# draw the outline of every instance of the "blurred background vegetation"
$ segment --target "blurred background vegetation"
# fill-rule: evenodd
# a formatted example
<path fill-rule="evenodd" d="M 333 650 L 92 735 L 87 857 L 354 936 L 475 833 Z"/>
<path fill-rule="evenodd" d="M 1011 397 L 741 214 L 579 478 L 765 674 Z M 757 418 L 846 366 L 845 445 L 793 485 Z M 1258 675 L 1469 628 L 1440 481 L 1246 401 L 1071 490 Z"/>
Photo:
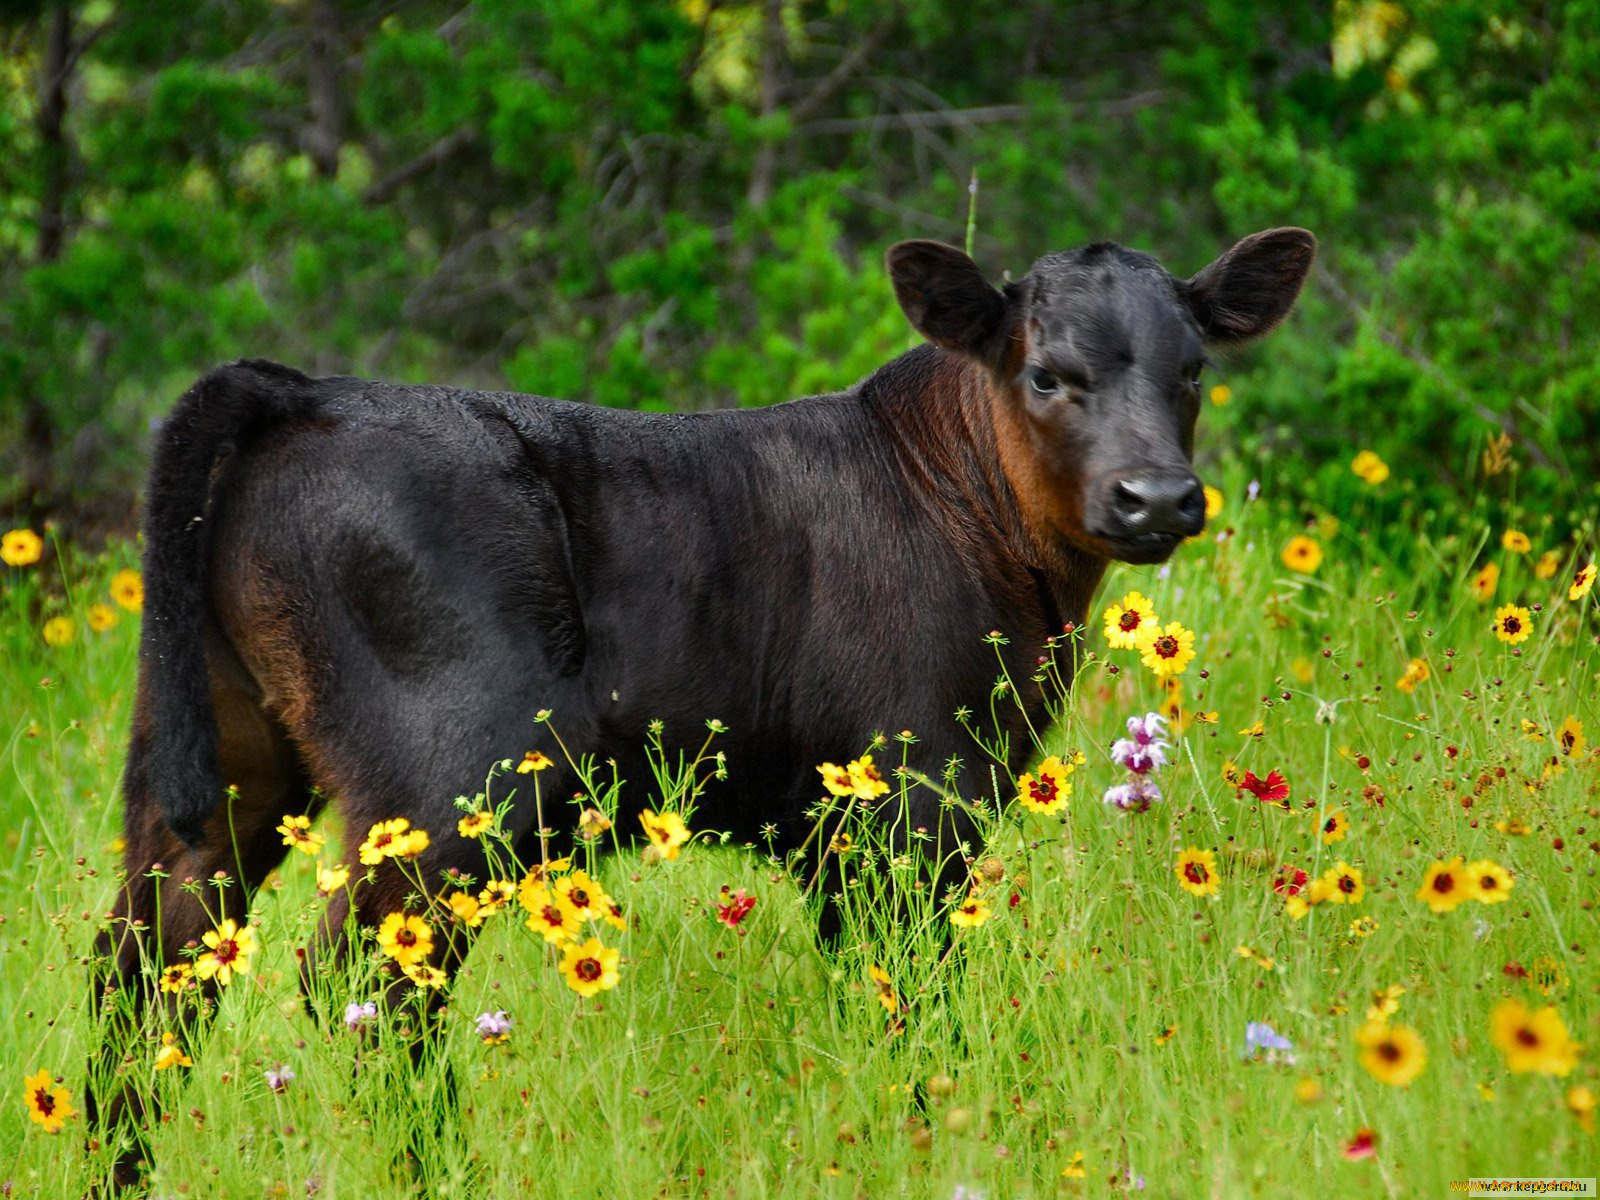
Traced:
<path fill-rule="evenodd" d="M 1577 524 L 1600 475 L 1600 269 L 1600 6 L 1589 0 L 1284 0 L 1005 0 L 672 0 L 89 0 L 79 3 L 0 1 L 0 515 L 88 534 L 128 530 L 152 425 L 198 372 L 233 356 L 270 356 L 309 370 L 526 390 L 616 406 L 689 409 L 766 403 L 846 385 L 911 343 L 880 266 L 883 247 L 907 235 L 964 240 L 970 177 L 978 177 L 976 257 L 992 277 L 1023 274 L 1037 254 L 1107 237 L 1153 251 L 1177 273 L 1194 272 L 1239 235 L 1278 223 L 1307 225 L 1322 238 L 1322 259 L 1291 328 L 1220 370 L 1233 398 L 1207 412 L 1203 442 L 1326 507 L 1365 485 L 1348 470 L 1357 449 L 1376 449 L 1414 510 L 1474 497 Z"/>

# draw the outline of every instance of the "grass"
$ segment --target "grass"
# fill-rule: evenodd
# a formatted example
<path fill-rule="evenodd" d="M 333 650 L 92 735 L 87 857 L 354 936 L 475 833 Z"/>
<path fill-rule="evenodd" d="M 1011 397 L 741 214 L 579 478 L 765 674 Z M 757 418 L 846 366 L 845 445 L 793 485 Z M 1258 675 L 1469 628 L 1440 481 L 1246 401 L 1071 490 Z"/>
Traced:
<path fill-rule="evenodd" d="M 1600 1040 L 1595 956 L 1600 770 L 1595 751 L 1561 757 L 1552 732 L 1569 716 L 1599 734 L 1595 597 L 1568 601 L 1572 546 L 1553 580 L 1535 578 L 1542 526 L 1528 555 L 1501 549 L 1502 518 L 1421 514 L 1380 486 L 1313 531 L 1326 557 L 1312 574 L 1288 571 L 1278 553 L 1303 523 L 1284 505 L 1246 501 L 1239 477 L 1215 526 L 1234 530 L 1184 548 L 1169 570 L 1116 569 L 1101 604 L 1135 586 L 1196 634 L 1197 657 L 1181 678 L 1184 729 L 1159 780 L 1166 799 L 1144 815 L 1113 812 L 1099 796 L 1124 776 L 1107 755 L 1126 718 L 1175 701 L 1131 651 L 1109 650 L 1093 614 L 1066 719 L 1040 750 L 1084 753 L 1064 817 L 991 811 L 986 923 L 958 931 L 948 955 L 936 897 L 888 912 L 876 882 L 907 870 L 883 855 L 872 826 L 856 821 L 847 948 L 835 958 L 817 954 L 802 893 L 762 851 L 693 841 L 675 861 L 646 862 L 635 846 L 595 860 L 595 871 L 631 915 L 629 932 L 601 934 L 624 951 L 620 987 L 580 1000 L 520 918 L 494 917 L 457 984 L 444 1022 L 443 1067 L 410 1078 L 395 1038 L 319 1026 L 299 1001 L 295 956 L 319 910 L 312 858 L 292 854 L 256 903 L 261 952 L 252 971 L 226 990 L 213 1034 L 184 1067 L 152 1079 L 169 1096 L 152 1189 L 159 1196 L 955 1196 L 1095 1195 L 1137 1185 L 1151 1196 L 1278 1196 L 1316 1180 L 1344 1195 L 1438 1195 L 1467 1175 L 1557 1175 L 1595 1162 L 1595 1133 L 1567 1105 L 1574 1085 L 1599 1090 L 1592 1049 Z M 14 1073 L 0 1116 L 0 1185 L 12 1196 L 77 1196 L 105 1172 L 105 1154 L 85 1151 L 82 1115 L 52 1137 L 27 1120 L 21 1080 L 44 1067 L 82 1104 L 85 1058 L 95 1036 L 83 981 L 91 942 L 116 885 L 119 773 L 134 679 L 137 617 L 91 634 L 86 615 L 130 550 L 4 570 L 1 606 L 0 990 L 11 1018 L 0 1030 L 0 1055 Z M 1555 1007 L 1572 1038 L 1591 1047 L 1568 1077 L 1512 1072 L 1491 1038 L 1491 1012 L 1506 998 Z M 1415 1031 L 1427 1047 L 1424 1069 L 1407 1088 L 1383 1083 L 1362 1064 L 1356 1039 L 1376 991 L 1403 987 L 1389 1022 Z M 1509 902 L 1433 914 L 1415 896 L 1430 863 L 1458 855 L 1503 863 L 1516 877 Z M 1360 904 L 1321 903 L 1296 922 L 1270 885 L 1279 863 L 1319 874 L 1342 859 L 1365 877 Z M 1288 777 L 1292 812 L 1266 806 L 1223 781 L 1226 764 Z M 1214 851 L 1221 891 L 1199 898 L 1179 888 L 1173 864 L 1186 846 Z M 1532 604 L 1533 637 L 1512 648 L 1489 632 L 1496 606 Z M 1266 1022 L 1293 1044 L 1292 1062 L 1244 1055 L 1247 1023 Z M 723 885 L 757 897 L 739 933 L 714 919 Z M 485 1045 L 473 1018 L 502 1009 L 513 1021 L 508 1041 Z M 880 965 L 909 1011 L 891 1020 L 867 972 Z M 1490 560 L 1503 567 L 1492 602 L 1475 599 L 1468 582 Z M 76 618 L 74 640 L 47 647 L 40 627 L 59 612 Z M 1345 840 L 1323 846 L 1316 829 L 1338 807 L 1351 821 Z M 1344 1148 L 1360 1127 L 1376 1132 L 1376 1154 L 1352 1161 Z M 1416 657 L 1431 670 L 1409 695 L 1395 684 Z M 991 778 L 975 745 L 966 778 Z M 277 1092 L 265 1076 L 284 1065 L 294 1076 Z M 903 752 L 893 738 L 876 752 L 881 766 Z M 1004 776 L 980 791 L 1015 795 Z"/>

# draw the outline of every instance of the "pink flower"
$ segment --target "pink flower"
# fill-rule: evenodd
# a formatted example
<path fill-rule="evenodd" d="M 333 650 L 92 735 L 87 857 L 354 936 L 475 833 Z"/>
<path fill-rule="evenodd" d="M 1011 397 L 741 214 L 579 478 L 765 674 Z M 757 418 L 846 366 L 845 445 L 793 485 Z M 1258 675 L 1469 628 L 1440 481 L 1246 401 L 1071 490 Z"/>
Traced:
<path fill-rule="evenodd" d="M 724 902 L 717 904 L 717 919 L 729 927 L 737 930 L 744 919 L 754 907 L 757 901 L 756 897 L 749 896 L 743 888 L 731 892 L 727 886 L 723 886 L 720 893 Z"/>

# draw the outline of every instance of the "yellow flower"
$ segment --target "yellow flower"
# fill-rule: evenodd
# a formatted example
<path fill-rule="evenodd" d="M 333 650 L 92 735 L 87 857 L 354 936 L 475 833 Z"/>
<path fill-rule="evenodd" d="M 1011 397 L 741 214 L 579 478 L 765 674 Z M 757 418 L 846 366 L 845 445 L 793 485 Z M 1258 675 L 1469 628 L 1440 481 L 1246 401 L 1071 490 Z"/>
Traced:
<path fill-rule="evenodd" d="M 876 997 L 879 1002 L 891 1016 L 899 1011 L 900 1004 L 889 975 L 884 969 L 876 965 L 870 965 L 868 971 L 869 977 L 874 986 Z"/>
<path fill-rule="evenodd" d="M 1419 1035 L 1409 1027 L 1370 1020 L 1357 1033 L 1358 1044 L 1362 1047 L 1361 1062 L 1371 1075 L 1380 1082 L 1400 1087 L 1407 1086 L 1421 1074 L 1426 1063 L 1425 1044 Z"/>
<path fill-rule="evenodd" d="M 1322 1086 L 1316 1078 L 1311 1076 L 1303 1076 L 1297 1082 L 1294 1090 L 1296 1099 L 1300 1104 L 1309 1105 L 1318 1102 L 1322 1096 Z"/>
<path fill-rule="evenodd" d="M 324 844 L 324 836 L 310 831 L 311 821 L 310 817 L 302 815 L 286 815 L 275 830 L 282 835 L 282 844 L 314 857 L 319 853 Z"/>
<path fill-rule="evenodd" d="M 1597 1103 L 1594 1091 L 1586 1085 L 1576 1085 L 1569 1089 L 1565 1098 L 1565 1104 L 1568 1110 L 1578 1121 L 1580 1125 L 1586 1132 L 1593 1134 L 1596 1130 L 1595 1112 Z"/>
<path fill-rule="evenodd" d="M 1408 663 L 1403 674 L 1396 683 L 1398 689 L 1408 694 L 1414 691 L 1417 684 L 1426 681 L 1430 678 L 1431 672 L 1425 660 L 1418 658 L 1413 658 Z"/>
<path fill-rule="evenodd" d="M 510 881 L 492 879 L 487 881 L 478 896 L 482 916 L 486 918 L 504 909 L 518 896 L 518 886 Z"/>
<path fill-rule="evenodd" d="M 1534 574 L 1538 580 L 1548 580 L 1554 577 L 1560 565 L 1561 555 L 1558 550 L 1547 550 L 1541 556 L 1534 568 Z"/>
<path fill-rule="evenodd" d="M 1058 756 L 1050 755 L 1039 765 L 1037 778 L 1031 774 L 1025 774 L 1018 779 L 1018 802 L 1029 811 L 1042 814 L 1053 814 L 1065 808 L 1072 786 L 1068 777 L 1074 768 L 1063 763 Z"/>
<path fill-rule="evenodd" d="M 10 566 L 27 566 L 38 562 L 42 555 L 43 545 L 42 539 L 29 528 L 15 528 L 0 536 L 0 560 Z"/>
<path fill-rule="evenodd" d="M 1352 921 L 1349 927 L 1349 932 L 1352 938 L 1360 939 L 1369 936 L 1379 928 L 1378 920 L 1370 916 L 1363 916 Z"/>
<path fill-rule="evenodd" d="M 247 926 L 241 927 L 232 918 L 221 921 L 217 928 L 203 934 L 202 941 L 208 949 L 197 958 L 193 967 L 194 975 L 201 980 L 215 979 L 219 986 L 229 986 L 235 974 L 247 974 L 250 969 L 250 959 L 259 949 L 253 930 Z"/>
<path fill-rule="evenodd" d="M 448 977 L 443 970 L 423 962 L 415 962 L 402 967 L 403 974 L 418 987 L 430 989 L 442 988 L 448 981 Z"/>
<path fill-rule="evenodd" d="M 888 793 L 890 789 L 873 763 L 872 755 L 868 754 L 850 762 L 848 768 L 854 795 L 860 800 L 872 800 Z"/>
<path fill-rule="evenodd" d="M 371 826 L 367 837 L 360 846 L 359 860 L 362 865 L 376 865 L 388 858 L 414 858 L 429 846 L 429 837 L 425 830 L 411 828 L 409 820 L 402 817 L 379 822 Z"/>
<path fill-rule="evenodd" d="M 157 1072 L 177 1067 L 189 1067 L 193 1065 L 192 1060 L 177 1043 L 176 1037 L 171 1031 L 162 1033 L 160 1046 L 157 1051 L 154 1062 L 154 1068 Z"/>
<path fill-rule="evenodd" d="M 1519 818 L 1512 817 L 1508 819 L 1496 820 L 1495 827 L 1498 831 L 1509 836 L 1527 836 L 1531 831 L 1527 823 Z"/>
<path fill-rule="evenodd" d="M 612 828 L 612 823 L 602 810 L 591 806 L 584 808 L 580 814 L 578 825 L 578 836 L 587 842 L 595 841 Z"/>
<path fill-rule="evenodd" d="M 963 928 L 973 928 L 981 925 L 988 920 L 991 914 L 989 904 L 975 893 L 969 893 L 965 900 L 950 913 L 949 921 L 952 925 Z"/>
<path fill-rule="evenodd" d="M 1324 844 L 1330 844 L 1345 839 L 1350 824 L 1343 808 L 1331 812 L 1322 824 L 1321 839 Z"/>
<path fill-rule="evenodd" d="M 1285 546 L 1281 555 L 1283 563 L 1292 570 L 1303 573 L 1314 573 L 1319 566 L 1323 558 L 1322 548 L 1316 540 L 1304 535 L 1295 535 Z"/>
<path fill-rule="evenodd" d="M 1363 878 L 1360 871 L 1341 860 L 1323 875 L 1321 881 L 1324 885 L 1325 898 L 1329 903 L 1344 904 L 1357 904 L 1363 899 L 1365 890 Z"/>
<path fill-rule="evenodd" d="M 461 837 L 467 839 L 476 839 L 493 827 L 495 820 L 494 812 L 487 810 L 478 810 L 459 818 L 458 823 L 458 832 Z"/>
<path fill-rule="evenodd" d="M 1516 645 L 1528 639 L 1531 635 L 1531 613 L 1527 608 L 1508 603 L 1496 610 L 1493 628 L 1496 638 L 1507 644 Z"/>
<path fill-rule="evenodd" d="M 1528 1009 L 1518 998 L 1500 1002 L 1491 1015 L 1492 1040 L 1505 1056 L 1507 1069 L 1514 1073 L 1534 1072 L 1565 1077 L 1574 1069 L 1580 1047 L 1570 1039 L 1566 1028 L 1554 1006 L 1546 1006 L 1536 1012 Z"/>
<path fill-rule="evenodd" d="M 317 892 L 325 896 L 343 888 L 347 885 L 350 875 L 349 869 L 343 864 L 337 864 L 330 868 L 319 864 L 317 871 Z"/>
<path fill-rule="evenodd" d="M 1500 571 L 1499 566 L 1493 562 L 1489 562 L 1472 579 L 1470 586 L 1475 599 L 1481 603 L 1487 603 L 1493 596 L 1497 587 Z"/>
<path fill-rule="evenodd" d="M 1231 759 L 1224 762 L 1221 769 L 1221 775 L 1224 782 L 1228 787 L 1237 789 L 1242 786 L 1245 772 L 1234 763 Z"/>
<path fill-rule="evenodd" d="M 528 751 L 516 768 L 517 773 L 523 774 L 540 772 L 554 765 L 553 761 L 540 751 Z"/>
<path fill-rule="evenodd" d="M 1063 1167 L 1061 1174 L 1063 1178 L 1076 1179 L 1086 1178 L 1087 1174 L 1084 1164 L 1084 1153 L 1081 1149 L 1074 1152 L 1067 1165 Z M 1220 386 L 1212 389 L 1213 396 L 1219 391 L 1224 391 L 1228 389 Z M 1214 404 L 1226 402 L 1213 400 Z"/>
<path fill-rule="evenodd" d="M 600 885 L 581 869 L 555 880 L 553 887 L 556 896 L 568 903 L 582 920 L 597 920 L 604 914 L 610 899 Z"/>
<path fill-rule="evenodd" d="M 481 903 L 471 892 L 457 891 L 446 897 L 446 904 L 457 921 L 471 929 L 481 925 L 485 916 Z"/>
<path fill-rule="evenodd" d="M 87 613 L 87 623 L 92 632 L 99 633 L 106 632 L 115 626 L 119 619 L 114 609 L 102 603 L 94 603 L 89 606 Z"/>
<path fill-rule="evenodd" d="M 590 997 L 601 991 L 614 988 L 620 980 L 618 965 L 620 961 L 620 950 L 604 947 L 598 939 L 592 938 L 581 945 L 574 944 L 567 947 L 559 968 L 569 986 L 581 996 Z"/>
<path fill-rule="evenodd" d="M 1153 624 L 1141 631 L 1137 647 L 1141 654 L 1141 661 L 1160 678 L 1181 674 L 1195 657 L 1194 644 L 1195 634 L 1177 622 L 1169 622 L 1163 630 Z"/>
<path fill-rule="evenodd" d="M 1351 465 L 1352 471 L 1371 487 L 1382 483 L 1389 477 L 1390 471 L 1388 465 L 1373 451 L 1364 449 L 1357 454 Z"/>
<path fill-rule="evenodd" d="M 57 1133 L 69 1118 L 77 1114 L 71 1105 L 69 1092 L 64 1088 L 51 1086 L 53 1081 L 48 1071 L 42 1069 L 24 1080 L 25 1101 L 30 1119 L 51 1134 Z"/>
<path fill-rule="evenodd" d="M 175 963 L 164 968 L 159 977 L 159 988 L 161 992 L 176 995 L 184 993 L 194 986 L 194 971 L 189 963 Z"/>
<path fill-rule="evenodd" d="M 1210 485 L 1204 485 L 1203 490 L 1205 498 L 1205 517 L 1208 522 L 1221 513 L 1224 506 L 1224 496 L 1220 490 Z"/>
<path fill-rule="evenodd" d="M 519 902 L 529 914 L 526 923 L 528 927 L 538 933 L 550 944 L 559 945 L 575 939 L 581 928 L 581 920 L 578 912 L 566 898 L 552 891 L 549 885 L 531 877 L 524 880 L 518 891 Z"/>
<path fill-rule="evenodd" d="M 76 631 L 74 622 L 68 616 L 56 616 L 46 621 L 42 630 L 43 640 L 52 647 L 62 647 L 72 642 Z"/>
<path fill-rule="evenodd" d="M 1368 1022 L 1381 1022 L 1398 1012 L 1400 1005 L 1400 997 L 1406 993 L 1406 989 L 1401 985 L 1391 985 L 1373 993 L 1372 1004 L 1368 1009 L 1367 1018 Z"/>
<path fill-rule="evenodd" d="M 1528 553 L 1531 549 L 1531 542 L 1527 535 L 1521 531 L 1514 529 L 1508 529 L 1502 535 L 1502 545 L 1505 549 L 1514 553 L 1523 554 Z"/>
<path fill-rule="evenodd" d="M 420 917 L 402 912 L 394 912 L 385 917 L 377 932 L 377 943 L 383 954 L 399 963 L 402 969 L 425 962 L 433 948 L 432 930 L 430 925 Z"/>
<path fill-rule="evenodd" d="M 1498 903 L 1507 901 L 1515 880 L 1507 869 L 1488 859 L 1480 859 L 1465 866 L 1466 884 L 1472 898 L 1484 903 Z"/>
<path fill-rule="evenodd" d="M 109 592 L 114 602 L 120 607 L 128 611 L 142 612 L 144 600 L 144 588 L 142 576 L 138 570 L 126 568 L 115 573 L 110 581 Z"/>
<path fill-rule="evenodd" d="M 659 814 L 647 809 L 640 813 L 640 821 L 653 848 L 661 858 L 671 861 L 678 857 L 680 847 L 689 841 L 691 834 L 681 818 L 674 812 L 664 812 Z"/>
<path fill-rule="evenodd" d="M 1597 573 L 1596 563 L 1590 562 L 1585 565 L 1576 572 L 1574 579 L 1568 590 L 1568 601 L 1575 601 L 1581 599 L 1589 593 L 1595 581 Z"/>
<path fill-rule="evenodd" d="M 826 761 L 815 769 L 823 776 L 823 785 L 829 793 L 837 797 L 843 797 L 853 795 L 854 785 L 851 779 L 849 768 Z"/>
<path fill-rule="evenodd" d="M 1140 634 L 1147 628 L 1158 626 L 1158 620 L 1152 602 L 1137 591 L 1131 591 L 1125 595 L 1120 603 L 1113 603 L 1104 611 L 1104 634 L 1110 645 L 1118 649 L 1132 649 L 1137 646 Z"/>
<path fill-rule="evenodd" d="M 1571 759 L 1578 759 L 1582 757 L 1586 748 L 1583 724 L 1573 715 L 1568 715 L 1556 731 L 1555 739 L 1561 756 Z"/>
<path fill-rule="evenodd" d="M 1224 384 L 1216 384 L 1209 390 L 1209 398 L 1211 403 L 1216 406 L 1222 406 L 1227 404 L 1232 396 L 1231 388 Z"/>
<path fill-rule="evenodd" d="M 1467 874 L 1463 858 L 1458 855 L 1448 861 L 1435 861 L 1427 870 L 1422 884 L 1417 893 L 1417 898 L 1426 902 L 1434 914 L 1452 911 L 1471 897 Z"/>
<path fill-rule="evenodd" d="M 1189 847 L 1179 854 L 1174 869 L 1181 887 L 1197 897 L 1214 894 L 1220 891 L 1220 878 L 1217 873 L 1215 857 L 1212 851 Z"/>

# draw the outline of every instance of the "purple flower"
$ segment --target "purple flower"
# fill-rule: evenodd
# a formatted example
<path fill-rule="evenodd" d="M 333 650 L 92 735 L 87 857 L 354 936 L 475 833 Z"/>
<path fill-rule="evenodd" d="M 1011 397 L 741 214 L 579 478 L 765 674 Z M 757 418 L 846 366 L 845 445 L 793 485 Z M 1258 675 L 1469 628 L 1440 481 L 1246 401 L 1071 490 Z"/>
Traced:
<path fill-rule="evenodd" d="M 353 1002 L 347 1004 L 344 1015 L 344 1022 L 349 1030 L 353 1032 L 358 1031 L 362 1025 L 375 1020 L 377 1016 L 377 1004 L 373 1001 Z"/>
<path fill-rule="evenodd" d="M 508 1037 L 513 1022 L 503 1010 L 480 1013 L 475 1020 L 477 1033 L 485 1042 L 494 1043 L 503 1041 Z"/>
<path fill-rule="evenodd" d="M 1103 797 L 1103 802 L 1125 812 L 1143 813 L 1163 798 L 1158 785 L 1152 779 L 1137 777 L 1125 783 L 1108 788 Z"/>
<path fill-rule="evenodd" d="M 1247 487 L 1247 496 L 1248 500 L 1253 501 L 1259 497 L 1261 486 L 1259 480 L 1252 479 Z"/>
<path fill-rule="evenodd" d="M 1142 717 L 1128 717 L 1126 725 L 1130 737 L 1140 745 L 1147 745 L 1165 737 L 1167 720 L 1161 713 L 1152 711 L 1147 713 Z"/>
<path fill-rule="evenodd" d="M 1146 1186 L 1146 1182 L 1144 1177 L 1133 1172 L 1131 1167 L 1125 1168 L 1125 1175 L 1127 1186 L 1133 1190 L 1144 1190 Z"/>
<path fill-rule="evenodd" d="M 1266 1061 L 1294 1063 L 1294 1059 L 1292 1042 L 1275 1031 L 1269 1024 L 1262 1022 L 1249 1022 L 1246 1029 L 1246 1044 L 1243 1056 L 1248 1059 L 1253 1058 L 1262 1051 L 1266 1051 Z"/>
<path fill-rule="evenodd" d="M 1138 775 L 1143 775 L 1168 764 L 1165 751 L 1168 744 L 1163 742 L 1141 745 L 1130 739 L 1119 739 L 1111 747 L 1111 756 L 1115 763 Z"/>
<path fill-rule="evenodd" d="M 279 1064 L 263 1073 L 269 1089 L 275 1093 L 282 1093 L 286 1090 L 288 1083 L 295 1079 L 295 1073 L 287 1064 Z"/>

